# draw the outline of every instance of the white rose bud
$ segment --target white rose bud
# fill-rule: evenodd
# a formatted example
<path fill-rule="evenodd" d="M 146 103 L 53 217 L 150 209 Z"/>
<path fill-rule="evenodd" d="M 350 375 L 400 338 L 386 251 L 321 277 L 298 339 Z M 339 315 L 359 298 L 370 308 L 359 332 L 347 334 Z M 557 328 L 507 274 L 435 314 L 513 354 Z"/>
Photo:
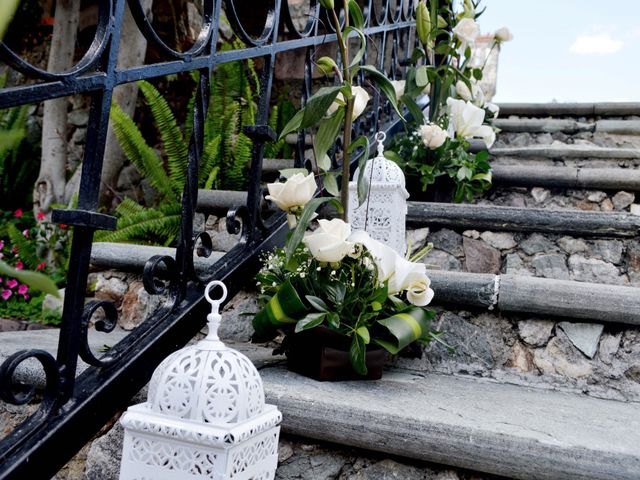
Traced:
<path fill-rule="evenodd" d="M 347 240 L 351 233 L 351 228 L 349 224 L 340 219 L 333 219 L 330 221 L 322 219 L 319 222 L 319 228 L 315 231 L 306 235 L 303 241 L 315 259 L 322 262 L 339 262 L 348 254 L 352 252 L 354 244 Z"/>
<path fill-rule="evenodd" d="M 426 274 L 426 265 L 422 263 L 418 263 L 412 262 L 398 255 L 395 262 L 394 272 L 389 281 L 389 293 L 393 294 L 407 291 L 407 299 L 411 303 L 417 306 L 424 306 L 428 304 L 433 297 L 433 291 L 429 288 L 430 281 Z"/>
<path fill-rule="evenodd" d="M 454 35 L 460 39 L 463 44 L 473 44 L 480 33 L 480 28 L 478 24 L 471 18 L 462 18 L 456 25 L 453 30 Z"/>
<path fill-rule="evenodd" d="M 392 80 L 390 83 L 392 84 L 395 91 L 396 99 L 399 102 L 401 98 L 404 94 L 406 82 L 405 80 Z"/>
<path fill-rule="evenodd" d="M 359 86 L 351 86 L 354 104 L 352 119 L 353 121 L 364 112 L 370 99 L 368 92 L 363 88 Z M 341 107 L 345 106 L 346 102 L 342 93 L 338 93 L 335 99 L 326 112 L 326 116 L 331 116 Z"/>
<path fill-rule="evenodd" d="M 500 43 L 510 41 L 513 39 L 513 35 L 507 27 L 502 27 L 494 32 L 494 37 L 496 41 Z"/>
<path fill-rule="evenodd" d="M 477 106 L 479 107 L 483 107 L 484 105 L 484 93 L 480 86 L 476 84 L 475 83 L 472 87 L 472 103 Z"/>
<path fill-rule="evenodd" d="M 267 184 L 269 194 L 265 198 L 273 202 L 281 209 L 285 211 L 290 211 L 291 209 L 302 208 L 313 196 L 316 190 L 316 184 L 314 176 L 312 173 L 305 175 L 301 173 L 297 173 L 289 178 L 283 183 L 279 182 Z"/>
<path fill-rule="evenodd" d="M 407 291 L 407 300 L 412 304 L 416 306 L 422 307 L 428 305 L 434 297 L 434 291 L 430 288 L 430 281 L 425 275 L 426 282 L 418 281 L 410 285 Z"/>
<path fill-rule="evenodd" d="M 435 124 L 427 124 L 420 127 L 418 131 L 424 145 L 429 149 L 434 150 L 438 148 L 443 145 L 448 137 L 447 132 Z"/>
<path fill-rule="evenodd" d="M 466 101 L 470 101 L 472 98 L 472 93 L 468 86 L 462 80 L 458 80 L 456 83 L 455 88 L 456 93 L 462 100 Z"/>

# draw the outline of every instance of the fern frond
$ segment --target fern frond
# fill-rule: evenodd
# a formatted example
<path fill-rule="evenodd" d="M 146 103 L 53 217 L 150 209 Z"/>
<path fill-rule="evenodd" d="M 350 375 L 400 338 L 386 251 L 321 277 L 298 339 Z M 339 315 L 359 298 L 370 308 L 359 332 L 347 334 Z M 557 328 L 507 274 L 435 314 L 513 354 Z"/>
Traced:
<path fill-rule="evenodd" d="M 169 169 L 169 179 L 181 189 L 185 181 L 187 173 L 188 151 L 188 146 L 178 126 L 174 115 L 166 100 L 154 86 L 145 81 L 139 81 L 138 85 L 150 108 L 156 124 L 157 129 L 160 133 L 165 151 L 167 156 L 167 162 Z"/>
<path fill-rule="evenodd" d="M 141 211 L 128 215 L 119 218 L 116 231 L 110 232 L 102 232 L 96 236 L 98 241 L 117 242 L 142 242 L 154 244 L 165 245 L 173 243 L 179 234 L 181 221 L 181 216 L 180 205 L 177 203 L 173 203 L 165 209 L 158 209 L 146 208 Z"/>
<path fill-rule="evenodd" d="M 136 214 L 145 210 L 144 207 L 139 204 L 130 198 L 125 198 L 122 203 L 119 204 L 116 208 L 116 214 L 122 217 Z"/>
<path fill-rule="evenodd" d="M 221 138 L 219 134 L 206 144 L 205 144 L 201 160 L 199 176 L 199 185 L 203 185 L 209 179 L 214 168 L 219 170 L 220 156 L 220 148 Z"/>
<path fill-rule="evenodd" d="M 219 178 L 220 171 L 220 167 L 216 165 L 211 171 L 208 178 L 206 180 L 204 186 L 205 189 L 218 189 L 220 182 Z"/>
<path fill-rule="evenodd" d="M 26 238 L 16 227 L 14 224 L 7 224 L 7 233 L 12 244 L 15 247 L 20 258 L 27 268 L 32 270 L 36 268 L 41 261 L 36 252 L 35 243 Z"/>
<path fill-rule="evenodd" d="M 181 189 L 172 182 L 167 175 L 164 169 L 162 160 L 151 147 L 147 144 L 138 128 L 133 121 L 127 114 L 123 112 L 117 104 L 113 103 L 110 112 L 110 117 L 112 121 L 114 132 L 124 153 L 127 157 L 136 167 L 142 176 L 148 179 L 151 184 L 157 191 L 166 196 L 180 199 Z"/>
<path fill-rule="evenodd" d="M 233 152 L 230 158 L 231 162 L 230 167 L 225 173 L 224 181 L 226 187 L 232 190 L 242 190 L 246 187 L 247 179 L 247 171 L 251 160 L 253 143 L 246 135 L 240 132 L 237 136 Z"/>

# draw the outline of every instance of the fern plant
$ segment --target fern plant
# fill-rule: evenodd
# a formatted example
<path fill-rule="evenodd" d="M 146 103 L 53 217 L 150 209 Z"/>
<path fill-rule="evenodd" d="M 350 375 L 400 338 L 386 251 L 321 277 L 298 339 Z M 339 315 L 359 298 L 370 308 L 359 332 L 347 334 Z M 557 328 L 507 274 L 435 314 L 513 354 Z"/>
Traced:
<path fill-rule="evenodd" d="M 134 121 L 115 104 L 111 108 L 111 119 L 115 134 L 126 156 L 159 194 L 159 201 L 154 205 L 140 205 L 128 198 L 117 207 L 116 212 L 119 218 L 116 232 L 98 232 L 95 239 L 102 241 L 156 243 L 170 246 L 175 240 L 179 232 L 181 211 L 180 200 L 187 173 L 188 155 L 188 142 L 193 126 L 192 114 L 195 94 L 191 97 L 183 131 L 178 126 L 175 115 L 165 99 L 156 88 L 146 81 L 139 81 L 138 85 L 146 103 L 149 107 L 163 145 L 164 157 L 158 154 L 146 141 Z M 241 61 L 219 65 L 211 79 L 210 102 L 204 128 L 204 142 L 198 182 L 200 188 L 213 189 L 244 190 L 246 186 L 252 151 L 252 142 L 242 131 L 242 126 L 254 124 L 257 110 L 257 96 L 260 90 L 259 81 L 253 62 L 249 59 L 245 65 Z M 276 127 L 280 125 L 277 107 L 271 113 L 270 124 Z M 223 51 L 242 47 L 242 43 L 237 40 L 221 47 Z M 273 153 L 284 146 L 279 144 L 269 147 Z M 198 77 L 195 73 L 193 78 L 197 83 Z"/>

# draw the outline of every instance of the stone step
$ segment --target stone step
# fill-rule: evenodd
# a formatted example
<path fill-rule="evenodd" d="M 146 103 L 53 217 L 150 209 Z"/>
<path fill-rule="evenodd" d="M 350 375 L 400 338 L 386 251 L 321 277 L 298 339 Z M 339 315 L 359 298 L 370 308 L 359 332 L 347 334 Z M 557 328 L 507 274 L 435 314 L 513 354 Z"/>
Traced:
<path fill-rule="evenodd" d="M 623 190 L 640 191 L 640 170 L 617 168 L 597 168 L 563 167 L 558 166 L 543 168 L 539 166 L 521 165 L 505 165 L 497 164 L 492 166 L 493 184 L 498 185 L 576 188 L 610 190 Z"/>
<path fill-rule="evenodd" d="M 95 268 L 113 269 L 117 270 L 133 272 L 141 272 L 149 258 L 156 255 L 168 256 L 175 258 L 176 252 L 175 248 L 120 243 L 104 242 L 95 242 L 92 247 L 91 258 L 91 265 Z M 194 267 L 198 273 L 205 273 L 210 270 L 213 264 L 225 255 L 226 252 L 218 252 L 214 251 L 208 258 L 194 256 Z"/>
<path fill-rule="evenodd" d="M 521 147 L 512 147 L 494 148 L 489 152 L 495 157 L 516 158 L 520 160 L 529 159 L 549 159 L 554 160 L 577 159 L 632 160 L 636 160 L 640 159 L 640 149 L 632 148 L 615 148 L 599 147 L 594 145 L 556 144 L 550 145 L 536 145 Z"/>
<path fill-rule="evenodd" d="M 614 116 L 635 116 L 640 115 L 640 102 L 608 102 L 586 103 L 553 103 L 505 103 L 499 104 L 501 117 L 506 117 L 511 115 L 533 117 L 560 116 L 576 117 L 581 116 L 597 116 L 601 117 Z"/>
<path fill-rule="evenodd" d="M 534 208 L 506 207 L 500 206 L 417 202 L 408 202 L 407 224 L 415 226 L 444 227 L 462 230 L 479 230 L 553 233 L 578 236 L 636 237 L 640 232 L 640 216 L 618 212 L 596 212 L 576 210 L 553 210 Z"/>
<path fill-rule="evenodd" d="M 471 307 L 496 308 L 505 312 L 520 312 L 528 314 L 634 325 L 640 325 L 640 288 L 544 278 L 515 275 L 499 275 L 431 270 L 428 272 L 437 303 Z"/>
<path fill-rule="evenodd" d="M 640 405 L 592 398 L 561 392 L 548 391 L 471 379 L 403 371 L 386 372 L 382 380 L 374 382 L 348 382 L 320 383 L 286 371 L 282 366 L 261 369 L 267 401 L 277 405 L 283 414 L 282 430 L 287 433 L 417 459 L 521 479 L 617 479 L 637 479 L 640 472 Z"/>
<path fill-rule="evenodd" d="M 503 132 L 545 133 L 553 133 L 560 132 L 570 134 L 584 132 L 591 132 L 595 131 L 596 123 L 579 122 L 571 119 L 551 119 L 547 118 L 543 119 L 533 118 L 498 118 L 493 121 L 493 125 L 500 129 Z"/>

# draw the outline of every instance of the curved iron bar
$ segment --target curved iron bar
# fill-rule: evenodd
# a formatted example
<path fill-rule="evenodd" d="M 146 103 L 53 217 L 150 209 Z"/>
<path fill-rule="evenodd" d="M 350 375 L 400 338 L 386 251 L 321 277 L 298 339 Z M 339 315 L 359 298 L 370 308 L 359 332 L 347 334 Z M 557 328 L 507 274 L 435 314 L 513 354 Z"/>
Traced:
<path fill-rule="evenodd" d="M 69 79 L 77 77 L 88 71 L 98 64 L 110 39 L 113 28 L 113 7 L 112 0 L 104 0 L 99 3 L 97 28 L 92 42 L 88 50 L 78 63 L 65 72 L 48 72 L 32 65 L 10 49 L 5 43 L 0 42 L 0 59 L 16 70 L 28 76 L 39 79 L 53 81 L 57 80 L 68 81 Z"/>
<path fill-rule="evenodd" d="M 117 325 L 118 313 L 114 303 L 109 301 L 92 301 L 85 304 L 84 310 L 81 321 L 82 325 L 80 338 L 81 342 L 79 351 L 79 355 L 82 360 L 90 365 L 98 367 L 106 367 L 112 364 L 117 360 L 114 356 L 107 355 L 100 359 L 95 356 L 91 350 L 88 343 L 89 326 L 92 318 L 96 311 L 102 309 L 105 318 L 98 320 L 95 324 L 95 329 L 102 332 L 109 333 L 113 331 Z"/>
<path fill-rule="evenodd" d="M 257 38 L 253 38 L 244 28 L 241 21 L 235 4 L 235 0 L 225 0 L 225 11 L 233 29 L 236 34 L 245 44 L 253 46 L 262 46 L 273 39 L 273 33 L 277 31 L 276 27 L 278 22 L 278 13 L 276 7 L 276 0 L 261 0 L 267 2 L 268 6 L 265 21 L 262 32 Z"/>
<path fill-rule="evenodd" d="M 291 13 L 290 5 L 288 0 L 282 0 L 282 9 L 281 16 L 282 16 L 288 32 L 295 38 L 305 38 L 310 36 L 316 30 L 320 11 L 320 7 L 319 0 L 308 0 L 310 1 L 307 21 L 303 30 L 299 31 L 295 25 Z"/>
<path fill-rule="evenodd" d="M 168 57 L 188 61 L 204 52 L 208 45 L 214 29 L 217 29 L 217 24 L 213 22 L 215 5 L 214 0 L 204 0 L 203 5 L 203 19 L 200 32 L 193 46 L 187 52 L 180 52 L 170 47 L 162 40 L 153 27 L 146 14 L 139 0 L 127 0 L 132 15 L 140 31 L 148 41 L 160 49 L 163 54 Z"/>

